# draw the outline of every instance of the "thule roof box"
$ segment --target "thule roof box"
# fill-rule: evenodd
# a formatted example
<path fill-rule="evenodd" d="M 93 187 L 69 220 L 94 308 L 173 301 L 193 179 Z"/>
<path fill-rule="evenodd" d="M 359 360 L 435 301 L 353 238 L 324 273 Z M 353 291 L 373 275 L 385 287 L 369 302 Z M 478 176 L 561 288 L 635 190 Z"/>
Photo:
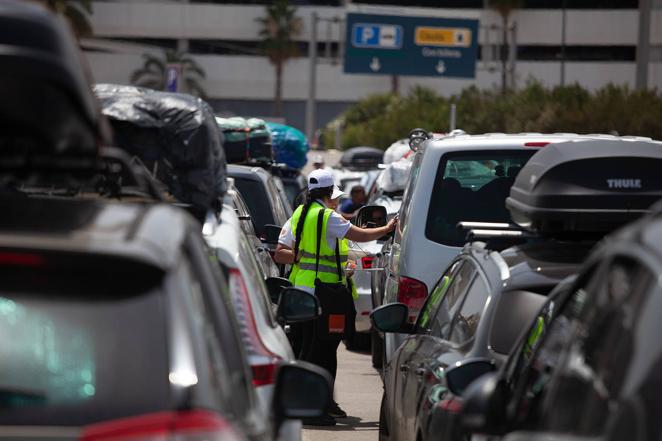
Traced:
<path fill-rule="evenodd" d="M 602 233 L 609 232 L 649 211 L 651 205 L 662 198 L 662 142 L 620 139 L 616 140 L 580 140 L 551 144 L 535 154 L 523 168 L 516 179 L 506 203 L 513 221 L 526 230 L 543 235 Z"/>

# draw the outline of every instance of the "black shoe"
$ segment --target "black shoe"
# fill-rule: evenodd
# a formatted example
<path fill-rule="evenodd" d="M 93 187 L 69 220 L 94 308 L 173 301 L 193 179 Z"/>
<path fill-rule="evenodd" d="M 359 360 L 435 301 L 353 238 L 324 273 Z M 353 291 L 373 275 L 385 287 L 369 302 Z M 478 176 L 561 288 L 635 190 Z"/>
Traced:
<path fill-rule="evenodd" d="M 328 414 L 333 417 L 338 418 L 345 418 L 348 416 L 346 412 L 340 408 L 340 407 L 337 402 L 333 401 L 330 407 L 329 406 Z"/>
<path fill-rule="evenodd" d="M 334 417 L 328 414 L 319 417 L 313 418 L 306 418 L 302 420 L 304 426 L 336 426 L 336 421 Z"/>

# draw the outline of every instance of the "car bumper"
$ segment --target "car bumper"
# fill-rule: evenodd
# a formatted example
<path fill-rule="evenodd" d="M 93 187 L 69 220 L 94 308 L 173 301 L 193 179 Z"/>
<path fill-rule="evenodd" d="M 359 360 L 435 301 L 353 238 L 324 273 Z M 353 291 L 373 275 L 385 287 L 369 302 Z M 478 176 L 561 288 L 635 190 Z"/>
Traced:
<path fill-rule="evenodd" d="M 356 331 L 360 333 L 366 333 L 370 332 L 371 326 L 369 315 L 372 310 L 372 296 L 370 291 L 361 290 L 357 290 L 358 297 L 355 301 L 356 315 L 355 323 Z"/>

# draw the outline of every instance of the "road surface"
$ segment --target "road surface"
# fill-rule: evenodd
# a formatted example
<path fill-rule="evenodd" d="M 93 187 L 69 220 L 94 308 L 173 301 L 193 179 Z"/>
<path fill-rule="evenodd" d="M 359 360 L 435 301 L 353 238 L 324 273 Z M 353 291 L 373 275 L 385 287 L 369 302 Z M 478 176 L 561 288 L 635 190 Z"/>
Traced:
<path fill-rule="evenodd" d="M 305 426 L 303 432 L 303 441 L 377 441 L 378 435 L 379 409 L 383 390 L 381 380 L 376 370 L 372 368 L 369 354 L 346 351 L 344 344 L 341 343 L 338 352 L 338 371 L 335 389 L 336 400 L 348 414 L 348 418 L 342 419 L 337 419 L 338 423 L 335 427 L 311 427 Z"/>

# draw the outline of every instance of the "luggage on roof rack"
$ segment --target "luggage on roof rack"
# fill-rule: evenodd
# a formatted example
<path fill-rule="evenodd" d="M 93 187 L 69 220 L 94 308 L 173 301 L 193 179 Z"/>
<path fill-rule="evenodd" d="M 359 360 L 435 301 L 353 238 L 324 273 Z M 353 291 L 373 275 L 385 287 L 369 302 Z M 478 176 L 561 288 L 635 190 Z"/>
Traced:
<path fill-rule="evenodd" d="M 555 235 L 601 233 L 609 232 L 649 211 L 649 207 L 656 201 L 662 198 L 662 143 L 656 142 L 616 140 L 577 140 L 567 142 L 551 144 L 535 154 L 522 169 L 516 179 L 506 203 L 513 221 L 525 229 L 544 235 Z"/>
<path fill-rule="evenodd" d="M 267 122 L 267 126 L 271 133 L 272 139 L 272 145 L 275 157 L 275 161 L 279 163 L 285 163 L 290 167 L 296 169 L 302 169 L 306 164 L 307 160 L 306 155 L 310 148 L 308 141 L 303 133 L 296 128 L 286 125 L 277 123 Z"/>
<path fill-rule="evenodd" d="M 226 162 L 222 144 L 222 137 L 209 104 L 199 98 L 184 94 L 164 92 L 135 87 L 99 84 L 94 89 L 102 104 L 103 112 L 110 120 L 114 130 L 116 145 L 139 159 L 157 180 L 165 184 L 172 195 L 179 201 L 191 206 L 191 211 L 199 220 L 203 220 L 210 209 L 217 212 L 221 209 L 223 196 L 226 190 Z"/>

